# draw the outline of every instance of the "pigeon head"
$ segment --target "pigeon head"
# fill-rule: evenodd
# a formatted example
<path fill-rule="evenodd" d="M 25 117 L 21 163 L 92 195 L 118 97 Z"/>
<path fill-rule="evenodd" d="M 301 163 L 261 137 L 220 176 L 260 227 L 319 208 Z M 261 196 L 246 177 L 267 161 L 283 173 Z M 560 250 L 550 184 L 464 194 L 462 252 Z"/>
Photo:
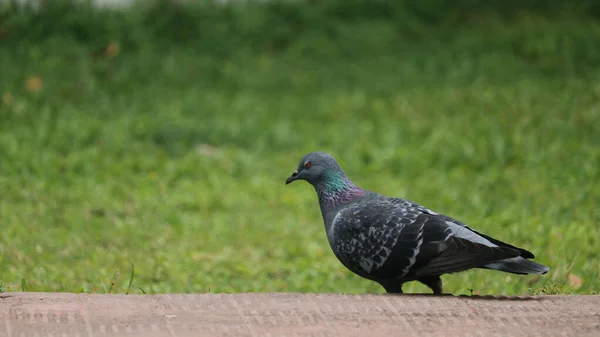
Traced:
<path fill-rule="evenodd" d="M 335 208 L 339 205 L 354 200 L 363 195 L 366 191 L 360 188 L 351 181 L 346 175 L 333 156 L 324 152 L 312 152 L 304 156 L 301 160 L 296 170 L 286 180 L 286 185 L 297 180 L 304 180 L 311 184 L 316 190 L 323 215 L 327 212 Z"/>
<path fill-rule="evenodd" d="M 296 170 L 286 180 L 286 185 L 296 180 L 305 180 L 315 187 L 321 183 L 325 183 L 329 180 L 334 180 L 345 177 L 344 173 L 334 157 L 327 153 L 323 152 L 312 152 L 305 155 L 301 160 Z"/>

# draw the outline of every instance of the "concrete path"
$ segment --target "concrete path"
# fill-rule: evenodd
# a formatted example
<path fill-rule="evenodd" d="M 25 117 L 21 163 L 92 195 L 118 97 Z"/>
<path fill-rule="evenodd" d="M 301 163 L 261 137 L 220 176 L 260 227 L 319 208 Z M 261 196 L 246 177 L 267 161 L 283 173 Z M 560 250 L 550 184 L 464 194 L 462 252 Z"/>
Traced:
<path fill-rule="evenodd" d="M 167 295 L 109 295 L 58 293 L 2 293 L 0 297 L 0 336 L 16 337 L 25 336 L 168 336 L 212 336 L 359 336 L 363 337 L 442 336 L 545 336 L 600 336 L 600 296 L 549 296 L 520 298 L 466 297 L 421 295 L 353 295 L 280 293 Z"/>

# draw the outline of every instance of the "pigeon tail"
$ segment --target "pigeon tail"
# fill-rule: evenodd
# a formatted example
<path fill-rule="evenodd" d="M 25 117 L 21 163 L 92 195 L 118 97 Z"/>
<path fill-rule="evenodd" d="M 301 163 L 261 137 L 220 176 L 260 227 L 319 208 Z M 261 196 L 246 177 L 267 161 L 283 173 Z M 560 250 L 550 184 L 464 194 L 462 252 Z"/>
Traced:
<path fill-rule="evenodd" d="M 526 259 L 522 257 L 516 257 L 487 264 L 482 268 L 501 271 L 516 274 L 545 274 L 549 271 L 549 267 Z"/>

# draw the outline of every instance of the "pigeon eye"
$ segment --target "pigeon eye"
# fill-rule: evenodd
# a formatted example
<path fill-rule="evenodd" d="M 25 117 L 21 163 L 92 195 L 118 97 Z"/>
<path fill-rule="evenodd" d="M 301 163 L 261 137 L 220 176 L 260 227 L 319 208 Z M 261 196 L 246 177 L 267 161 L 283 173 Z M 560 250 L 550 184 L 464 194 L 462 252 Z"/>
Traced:
<path fill-rule="evenodd" d="M 304 166 L 307 170 L 308 169 L 311 167 L 311 163 L 310 161 L 306 161 L 304 164 Z"/>

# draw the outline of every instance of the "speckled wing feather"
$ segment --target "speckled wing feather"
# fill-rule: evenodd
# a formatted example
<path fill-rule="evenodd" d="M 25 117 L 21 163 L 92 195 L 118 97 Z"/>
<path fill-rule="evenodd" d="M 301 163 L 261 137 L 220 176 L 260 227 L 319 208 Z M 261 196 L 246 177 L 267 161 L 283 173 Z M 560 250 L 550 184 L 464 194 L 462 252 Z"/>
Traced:
<path fill-rule="evenodd" d="M 392 251 L 396 247 L 395 255 L 404 257 L 396 260 L 396 269 L 400 270 L 407 269 L 414 262 L 411 260 L 421 243 L 422 227 L 412 225 L 418 213 L 396 207 L 388 202 L 376 200 L 370 200 L 366 202 L 359 202 L 340 211 L 333 221 L 331 229 L 331 244 L 333 250 L 340 260 L 347 268 L 364 277 L 368 277 L 386 263 Z M 398 240 L 402 240 L 402 245 L 397 247 Z"/>
<path fill-rule="evenodd" d="M 408 276 L 413 276 L 417 278 L 427 276 L 434 276 L 462 271 L 472 268 L 481 267 L 487 263 L 515 257 L 520 255 L 519 251 L 511 248 L 490 246 L 474 241 L 456 236 L 453 232 L 451 228 L 443 218 L 422 213 L 416 220 L 425 222 L 424 238 L 425 239 L 420 252 L 415 262 L 409 271 Z M 435 241 L 429 241 L 428 231 L 434 228 L 438 228 L 433 231 L 439 231 L 443 228 L 451 234 L 442 243 Z M 438 252 L 440 245 L 444 247 L 443 251 Z"/>
<path fill-rule="evenodd" d="M 416 203 L 404 199 L 396 198 L 390 198 L 390 201 L 405 208 L 413 208 L 430 215 L 434 215 L 447 222 L 451 226 L 457 226 L 466 230 L 459 230 L 458 232 L 468 239 L 484 242 L 493 246 L 497 246 L 510 248 L 518 250 L 520 252 L 520 256 L 527 259 L 531 259 L 536 258 L 534 254 L 526 250 L 509 244 L 481 233 L 471 228 L 465 224 L 455 219 L 445 215 L 439 214 Z"/>

